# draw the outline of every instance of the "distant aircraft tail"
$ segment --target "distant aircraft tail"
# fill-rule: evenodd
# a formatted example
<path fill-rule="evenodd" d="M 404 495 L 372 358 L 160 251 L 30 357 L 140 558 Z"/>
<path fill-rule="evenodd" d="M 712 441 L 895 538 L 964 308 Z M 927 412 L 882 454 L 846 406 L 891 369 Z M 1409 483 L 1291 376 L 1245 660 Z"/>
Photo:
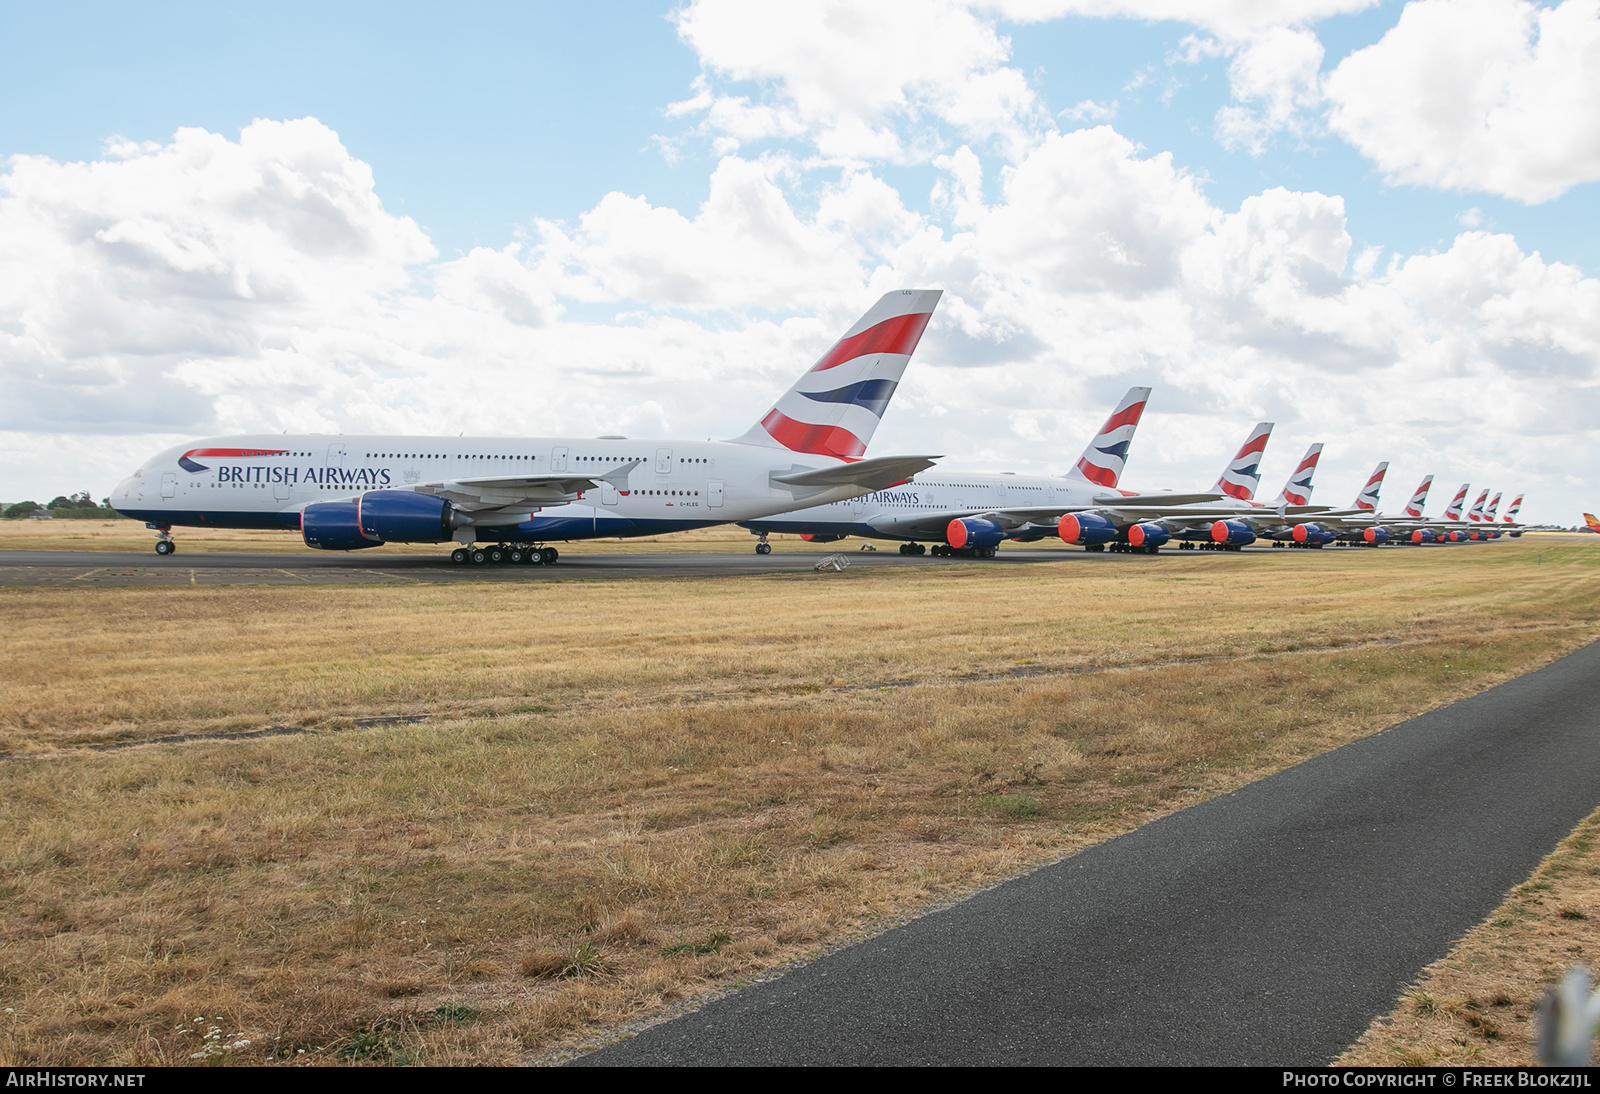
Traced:
<path fill-rule="evenodd" d="M 1420 483 L 1404 510 L 1404 515 L 1409 518 L 1416 519 L 1422 519 L 1427 497 L 1435 476 L 1428 474 Z"/>
<path fill-rule="evenodd" d="M 1489 522 L 1494 522 L 1497 518 L 1497 513 L 1503 494 L 1496 492 L 1486 512 L 1484 519 Z"/>
<path fill-rule="evenodd" d="M 1489 489 L 1484 489 L 1473 504 L 1468 513 L 1467 520 L 1475 522 L 1480 522 L 1484 520 L 1484 509 L 1486 501 L 1489 495 Z"/>
<path fill-rule="evenodd" d="M 1513 500 L 1503 520 L 1507 523 L 1515 523 L 1517 519 L 1523 500 L 1523 495 L 1518 494 Z"/>
<path fill-rule="evenodd" d="M 1275 508 L 1286 505 L 1308 505 L 1312 490 L 1312 479 L 1324 446 L 1321 442 L 1311 445 L 1277 497 L 1270 505 Z"/>
<path fill-rule="evenodd" d="M 1260 481 L 1260 462 L 1274 423 L 1262 422 L 1256 425 L 1236 455 L 1225 468 L 1212 490 L 1240 500 L 1249 501 L 1253 498 Z"/>
<path fill-rule="evenodd" d="M 1465 505 L 1468 492 L 1471 484 L 1463 483 L 1444 513 L 1445 520 L 1458 521 L 1462 519 L 1462 512 Z"/>
<path fill-rule="evenodd" d="M 901 290 L 886 294 L 787 391 L 763 418 L 735 441 L 846 460 L 860 460 L 941 296 L 942 290 Z"/>
<path fill-rule="evenodd" d="M 1113 488 L 1117 486 L 1125 465 L 1129 446 L 1152 389 L 1148 387 L 1132 387 L 1128 391 L 1082 454 L 1079 460 L 1067 477 L 1080 478 L 1102 487 Z"/>
<path fill-rule="evenodd" d="M 1358 494 L 1353 504 L 1353 508 L 1363 510 L 1375 510 L 1378 504 L 1379 492 L 1387 470 L 1388 462 L 1384 461 L 1377 464 L 1366 484 Z"/>
<path fill-rule="evenodd" d="M 1585 520 L 1587 526 L 1590 531 L 1600 534 L 1600 520 L 1593 514 L 1587 512 L 1582 514 Z"/>

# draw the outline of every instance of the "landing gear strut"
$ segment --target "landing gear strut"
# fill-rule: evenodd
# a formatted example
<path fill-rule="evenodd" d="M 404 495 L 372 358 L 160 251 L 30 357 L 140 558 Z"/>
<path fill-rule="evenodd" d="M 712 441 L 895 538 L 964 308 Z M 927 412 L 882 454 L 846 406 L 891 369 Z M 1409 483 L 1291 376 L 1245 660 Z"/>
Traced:
<path fill-rule="evenodd" d="M 148 524 L 145 526 L 157 532 L 157 538 L 154 548 L 157 555 L 166 556 L 176 552 L 176 543 L 171 535 L 169 526 L 161 526 Z"/>
<path fill-rule="evenodd" d="M 755 552 L 759 555 L 766 555 L 770 554 L 772 549 L 768 539 L 768 534 L 764 532 L 759 534 L 759 540 L 755 547 Z"/>

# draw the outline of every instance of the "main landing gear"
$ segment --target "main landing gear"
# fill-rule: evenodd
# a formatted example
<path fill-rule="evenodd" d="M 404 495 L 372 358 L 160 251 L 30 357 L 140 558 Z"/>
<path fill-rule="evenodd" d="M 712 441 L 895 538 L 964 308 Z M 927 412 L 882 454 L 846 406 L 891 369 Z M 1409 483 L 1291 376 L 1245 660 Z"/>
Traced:
<path fill-rule="evenodd" d="M 145 526 L 157 532 L 157 539 L 154 547 L 155 553 L 161 556 L 167 556 L 176 553 L 176 541 L 171 537 L 170 527 L 148 524 Z"/>
<path fill-rule="evenodd" d="M 926 545 L 915 543 L 902 543 L 899 547 L 899 551 L 902 555 L 919 556 L 926 554 L 927 550 Z"/>
<path fill-rule="evenodd" d="M 763 532 L 759 534 L 759 538 L 754 551 L 759 555 L 767 555 L 771 553 L 772 549 L 768 539 L 768 534 Z"/>
<path fill-rule="evenodd" d="M 542 547 L 526 544 L 498 544 L 485 547 L 460 547 L 451 552 L 450 558 L 454 564 L 496 565 L 505 564 L 549 565 L 558 561 L 559 551 L 554 547 Z"/>
<path fill-rule="evenodd" d="M 957 548 L 944 544 L 937 544 L 932 547 L 931 554 L 935 557 L 974 558 L 995 558 L 997 553 L 997 547 L 969 547 Z"/>

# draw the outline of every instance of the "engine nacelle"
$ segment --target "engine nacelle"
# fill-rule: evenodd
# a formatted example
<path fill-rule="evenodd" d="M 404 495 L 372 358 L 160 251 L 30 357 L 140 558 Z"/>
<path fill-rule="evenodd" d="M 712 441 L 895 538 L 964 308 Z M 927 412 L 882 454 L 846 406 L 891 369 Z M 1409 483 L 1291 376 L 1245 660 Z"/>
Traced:
<path fill-rule="evenodd" d="M 1210 535 L 1214 542 L 1230 546 L 1242 546 L 1255 542 L 1257 537 L 1252 529 L 1244 522 L 1232 520 L 1220 520 L 1213 523 L 1210 529 Z"/>
<path fill-rule="evenodd" d="M 1171 538 L 1170 533 L 1165 527 L 1158 523 L 1152 522 L 1148 522 L 1132 525 L 1127 531 L 1127 539 L 1131 546 L 1138 547 L 1158 547 L 1168 542 Z"/>
<path fill-rule="evenodd" d="M 1310 522 L 1296 524 L 1291 531 L 1291 536 L 1295 542 L 1308 545 L 1325 545 L 1333 542 L 1336 537 L 1332 531 L 1319 524 Z"/>
<path fill-rule="evenodd" d="M 1425 544 L 1437 542 L 1438 536 L 1432 530 L 1426 529 L 1418 529 L 1413 531 L 1409 538 L 1413 544 Z"/>
<path fill-rule="evenodd" d="M 355 550 L 382 545 L 382 541 L 363 536 L 358 522 L 358 506 L 355 502 L 333 501 L 308 504 L 301 512 L 301 536 L 308 547 L 325 550 Z"/>
<path fill-rule="evenodd" d="M 1465 542 L 1467 534 L 1459 530 L 1452 530 L 1443 537 L 1451 543 Z"/>
<path fill-rule="evenodd" d="M 946 530 L 946 540 L 950 546 L 957 549 L 968 548 L 984 548 L 996 546 L 1006 538 L 1004 531 L 998 523 L 981 518 L 958 518 L 950 521 Z"/>
<path fill-rule="evenodd" d="M 1380 526 L 1372 526 L 1362 529 L 1361 534 L 1362 540 L 1371 545 L 1381 545 L 1388 542 L 1391 537 L 1387 529 Z"/>
<path fill-rule="evenodd" d="M 1115 525 L 1109 518 L 1094 513 L 1066 514 L 1060 518 L 1057 529 L 1059 537 L 1068 544 L 1094 545 L 1102 544 L 1115 540 L 1117 533 Z"/>
<path fill-rule="evenodd" d="M 439 542 L 451 539 L 451 507 L 445 499 L 408 491 L 381 490 L 363 493 L 356 502 L 360 534 L 370 540 L 381 542 Z"/>

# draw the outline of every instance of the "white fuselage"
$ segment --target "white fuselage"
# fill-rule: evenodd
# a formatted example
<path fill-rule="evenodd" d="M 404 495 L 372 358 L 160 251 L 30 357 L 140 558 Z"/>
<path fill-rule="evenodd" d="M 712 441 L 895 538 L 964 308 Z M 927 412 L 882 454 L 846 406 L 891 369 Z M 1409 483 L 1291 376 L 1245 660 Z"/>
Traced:
<path fill-rule="evenodd" d="M 861 492 L 861 486 L 795 487 L 772 482 L 769 476 L 805 469 L 839 467 L 844 460 L 743 443 L 564 438 L 282 435 L 262 434 L 212 438 L 174 447 L 155 456 L 114 488 L 111 507 L 154 525 L 297 529 L 303 508 L 316 502 L 351 501 L 374 489 L 406 491 L 433 484 L 560 474 L 603 476 L 640 460 L 619 484 L 607 483 L 568 502 L 467 517 L 453 538 L 464 543 L 476 538 L 579 539 L 593 536 L 643 535 L 749 519 L 794 508 L 797 503 L 839 500 Z"/>

